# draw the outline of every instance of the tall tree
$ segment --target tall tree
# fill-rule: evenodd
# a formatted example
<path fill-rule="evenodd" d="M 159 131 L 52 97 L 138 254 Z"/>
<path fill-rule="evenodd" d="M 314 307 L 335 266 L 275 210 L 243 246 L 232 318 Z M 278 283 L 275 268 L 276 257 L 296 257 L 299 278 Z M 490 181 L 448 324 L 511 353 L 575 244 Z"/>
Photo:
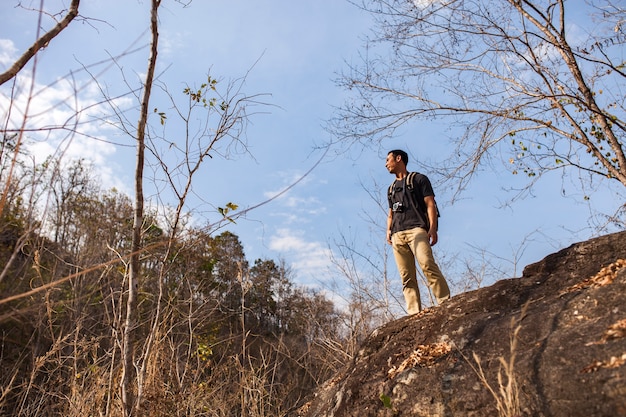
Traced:
<path fill-rule="evenodd" d="M 457 191 L 462 191 L 481 166 L 500 159 L 514 173 L 527 175 L 526 187 L 531 187 L 541 175 L 556 170 L 581 178 L 583 184 L 591 190 L 611 184 L 626 185 L 626 156 L 625 152 L 626 120 L 623 85 L 625 78 L 623 51 L 626 34 L 623 23 L 626 13 L 623 3 L 610 0 L 577 1 L 553 0 L 511 0 L 503 1 L 481 0 L 358 0 L 359 6 L 372 13 L 377 23 L 363 56 L 362 64 L 352 66 L 341 79 L 340 84 L 353 92 L 353 99 L 347 101 L 331 124 L 331 129 L 346 141 L 377 142 L 392 135 L 400 126 L 439 119 L 454 128 L 448 162 L 439 166 L 457 185 Z"/>
<path fill-rule="evenodd" d="M 124 324 L 122 348 L 123 372 L 121 387 L 124 416 L 132 415 L 134 409 L 140 406 L 133 393 L 133 380 L 135 371 L 134 356 L 134 331 L 136 327 L 137 315 L 137 301 L 138 283 L 140 271 L 140 259 L 142 248 L 142 235 L 144 215 L 144 204 L 143 173 L 145 161 L 145 150 L 148 110 L 154 79 L 158 53 L 159 30 L 158 21 L 158 13 L 161 2 L 160 0 L 152 0 L 150 11 L 151 46 L 146 79 L 144 85 L 136 136 L 136 147 L 137 151 L 135 173 L 135 202 L 133 224 L 133 232 L 130 259 L 130 266 L 128 278 L 128 292 L 126 304 L 126 319 Z"/>

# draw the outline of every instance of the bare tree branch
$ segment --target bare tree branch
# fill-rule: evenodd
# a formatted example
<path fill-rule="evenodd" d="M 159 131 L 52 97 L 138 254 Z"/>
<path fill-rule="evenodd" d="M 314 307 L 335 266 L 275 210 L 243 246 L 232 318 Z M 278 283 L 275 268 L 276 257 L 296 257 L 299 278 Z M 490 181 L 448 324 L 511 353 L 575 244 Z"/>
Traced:
<path fill-rule="evenodd" d="M 61 31 L 65 29 L 78 14 L 79 8 L 80 0 L 72 0 L 68 11 L 64 18 L 55 25 L 52 29 L 36 40 L 26 52 L 6 71 L 0 75 L 0 85 L 1 85 L 15 77 L 24 67 L 41 49 L 46 47 Z M 42 5 L 43 7 L 43 1 L 41 1 Z"/>
<path fill-rule="evenodd" d="M 380 143 L 395 134 L 400 127 L 437 120 L 445 121 L 449 129 L 450 149 L 448 156 L 439 158 L 439 173 L 456 185 L 455 197 L 462 192 L 481 167 L 498 158 L 514 174 L 526 175 L 528 190 L 542 174 L 557 170 L 586 173 L 591 178 L 607 179 L 609 183 L 626 186 L 626 110 L 621 86 L 626 76 L 622 52 L 626 37 L 623 26 L 626 9 L 609 0 L 577 5 L 562 0 L 532 1 L 509 0 L 505 2 L 455 0 L 441 1 L 359 0 L 356 4 L 373 15 L 377 24 L 368 42 L 360 64 L 350 66 L 338 83 L 353 94 L 329 122 L 329 129 L 346 145 Z M 575 11 L 591 17 L 573 21 Z M 417 138 L 424 144 L 429 138 Z M 598 185 L 589 179 L 588 184 Z"/>

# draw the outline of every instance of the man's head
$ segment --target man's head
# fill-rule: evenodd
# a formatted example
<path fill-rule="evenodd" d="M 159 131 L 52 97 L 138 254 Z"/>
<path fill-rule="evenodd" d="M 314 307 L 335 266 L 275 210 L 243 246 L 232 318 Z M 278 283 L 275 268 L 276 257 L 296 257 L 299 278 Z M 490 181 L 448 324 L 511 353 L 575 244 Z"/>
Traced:
<path fill-rule="evenodd" d="M 406 170 L 406 166 L 408 163 L 408 155 L 405 151 L 401 150 L 393 150 L 388 153 L 386 160 L 386 167 L 390 173 L 397 174 L 402 172 Z"/>
<path fill-rule="evenodd" d="M 394 158 L 400 157 L 405 166 L 408 165 L 408 155 L 405 151 L 401 150 L 393 150 L 388 153 L 389 154 L 393 155 Z"/>

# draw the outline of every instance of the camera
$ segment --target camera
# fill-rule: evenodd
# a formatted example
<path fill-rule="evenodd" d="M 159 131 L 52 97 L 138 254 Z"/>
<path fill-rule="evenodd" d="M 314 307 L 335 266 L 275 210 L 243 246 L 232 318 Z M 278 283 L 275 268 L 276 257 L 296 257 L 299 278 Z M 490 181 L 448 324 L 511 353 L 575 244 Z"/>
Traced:
<path fill-rule="evenodd" d="M 392 206 L 392 211 L 395 212 L 403 212 L 404 208 L 402 202 L 394 202 Z"/>

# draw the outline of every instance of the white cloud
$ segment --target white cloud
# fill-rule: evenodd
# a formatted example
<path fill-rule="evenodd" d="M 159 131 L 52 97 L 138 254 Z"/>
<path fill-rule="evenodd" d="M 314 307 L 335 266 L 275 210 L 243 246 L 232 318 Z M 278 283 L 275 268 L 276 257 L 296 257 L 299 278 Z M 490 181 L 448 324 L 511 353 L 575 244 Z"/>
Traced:
<path fill-rule="evenodd" d="M 296 184 L 295 187 L 301 187 L 306 184 L 311 182 L 312 178 L 311 174 L 303 178 L 303 173 L 299 170 L 293 170 L 289 171 L 280 171 L 273 173 L 273 177 L 278 178 L 281 184 L 280 188 L 276 190 L 263 192 L 266 198 L 272 198 L 276 196 L 281 193 L 286 192 L 277 198 L 286 198 L 289 194 L 293 192 L 293 188 L 285 192 L 286 188 Z"/>
<path fill-rule="evenodd" d="M 275 205 L 283 208 L 285 210 L 276 210 L 273 215 L 281 216 L 285 218 L 287 223 L 299 223 L 311 221 L 311 216 L 323 214 L 327 212 L 327 208 L 322 202 L 319 197 L 310 194 L 304 197 L 297 195 L 298 191 L 302 192 L 303 188 L 312 183 L 314 179 L 310 176 L 303 178 L 301 173 L 297 172 L 283 172 L 276 174 L 283 179 L 284 187 L 277 191 L 268 191 L 264 192 L 265 198 L 271 198 L 276 197 Z M 285 188 L 297 182 L 296 186 L 284 193 Z M 279 195 L 282 191 L 284 194 Z"/>
<path fill-rule="evenodd" d="M 113 131 L 111 125 L 103 118 L 104 114 L 110 113 L 110 105 L 103 102 L 100 91 L 91 79 L 82 80 L 74 78 L 62 79 L 48 85 L 39 84 L 35 81 L 31 95 L 32 73 L 24 69 L 16 78 L 14 88 L 5 86 L 0 87 L 0 121 L 12 131 L 24 130 L 24 145 L 36 162 L 41 163 L 50 156 L 62 157 L 67 162 L 81 158 L 90 162 L 94 169 L 94 173 L 100 180 L 105 188 L 115 187 L 125 192 L 125 188 L 116 172 L 117 168 L 113 158 L 117 151 L 116 145 L 108 141 L 108 137 Z M 4 57 L 8 47 L 6 42 L 0 42 L 0 57 Z M 127 99 L 118 99 L 114 104 L 120 107 L 130 105 Z"/>
<path fill-rule="evenodd" d="M 303 231 L 281 228 L 276 231 L 276 234 L 270 237 L 269 248 L 277 252 L 287 255 L 290 260 L 291 265 L 297 273 L 300 278 L 312 277 L 320 279 L 327 273 L 331 265 L 331 250 L 324 244 L 317 241 L 307 241 L 305 237 L 305 232 Z"/>
<path fill-rule="evenodd" d="M 186 47 L 185 39 L 193 36 L 193 34 L 188 31 L 184 32 L 177 32 L 165 30 L 163 36 L 160 36 L 159 41 L 160 49 L 159 54 L 168 58 L 173 56 L 177 53 L 175 52 L 185 49 Z"/>
<path fill-rule="evenodd" d="M 8 69 L 13 63 L 16 59 L 17 49 L 13 41 L 8 39 L 0 39 L 0 65 L 6 69 Z"/>
<path fill-rule="evenodd" d="M 421 8 L 425 8 L 432 4 L 436 2 L 438 2 L 438 0 L 413 0 L 413 3 L 416 7 Z"/>
<path fill-rule="evenodd" d="M 318 198 L 313 196 L 304 198 L 295 196 L 290 196 L 285 199 L 284 205 L 288 208 L 295 212 L 299 213 L 300 215 L 304 214 L 308 216 L 313 216 L 326 213 L 326 208 Z"/>

